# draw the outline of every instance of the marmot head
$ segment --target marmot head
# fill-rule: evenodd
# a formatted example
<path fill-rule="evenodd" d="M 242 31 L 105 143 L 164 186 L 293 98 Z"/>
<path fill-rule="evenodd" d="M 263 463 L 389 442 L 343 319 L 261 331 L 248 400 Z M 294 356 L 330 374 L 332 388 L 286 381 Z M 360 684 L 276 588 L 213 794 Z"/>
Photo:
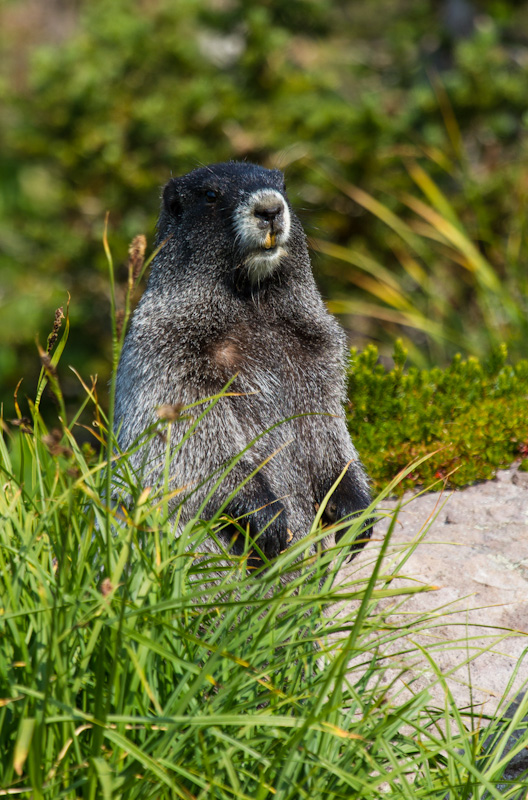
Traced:
<path fill-rule="evenodd" d="M 169 261 L 174 269 L 183 269 L 189 265 L 211 272 L 220 270 L 239 284 L 245 281 L 252 287 L 264 283 L 280 273 L 287 273 L 293 265 L 308 264 L 305 237 L 299 222 L 291 210 L 285 191 L 284 176 L 279 170 L 270 170 L 248 163 L 230 162 L 197 169 L 181 177 L 171 179 L 163 189 L 162 208 L 158 225 L 158 243 L 165 242 L 160 261 L 165 264 Z"/>

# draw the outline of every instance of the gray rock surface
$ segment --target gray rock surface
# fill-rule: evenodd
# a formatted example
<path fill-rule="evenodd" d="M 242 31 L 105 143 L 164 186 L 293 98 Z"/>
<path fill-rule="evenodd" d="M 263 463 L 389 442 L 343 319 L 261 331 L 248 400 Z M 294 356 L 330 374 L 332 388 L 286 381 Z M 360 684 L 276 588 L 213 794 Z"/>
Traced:
<path fill-rule="evenodd" d="M 528 475 L 513 468 L 498 472 L 496 479 L 459 490 L 404 496 L 384 565 L 387 569 L 400 562 L 410 543 L 419 543 L 392 583 L 390 588 L 423 585 L 434 586 L 436 590 L 409 596 L 402 605 L 402 597 L 382 602 L 384 609 L 395 609 L 390 621 L 407 623 L 414 613 L 434 612 L 435 622 L 423 632 L 407 634 L 408 643 L 419 642 L 440 668 L 458 709 L 466 709 L 473 703 L 476 713 L 472 727 L 486 729 L 489 718 L 504 713 L 506 706 L 528 688 L 528 641 Z M 386 646 L 385 652 L 394 667 L 387 671 L 386 682 L 393 680 L 403 668 L 408 671 L 395 682 L 389 693 L 399 692 L 401 696 L 429 686 L 434 704 L 444 707 L 445 691 L 427 661 L 413 646 L 413 655 L 401 655 L 402 639 L 397 644 Z M 381 505 L 388 515 L 376 527 L 372 542 L 345 569 L 346 578 L 367 578 L 398 502 L 389 501 Z M 515 760 L 519 767 L 511 773 L 512 777 L 527 769 L 528 757 L 523 754 Z M 527 695 L 523 703 L 528 708 Z"/>

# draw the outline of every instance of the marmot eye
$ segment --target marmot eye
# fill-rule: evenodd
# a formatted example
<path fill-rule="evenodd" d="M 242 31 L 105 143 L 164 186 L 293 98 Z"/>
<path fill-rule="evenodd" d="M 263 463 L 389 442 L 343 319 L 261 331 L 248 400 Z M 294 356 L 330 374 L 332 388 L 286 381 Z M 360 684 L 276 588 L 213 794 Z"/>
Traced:
<path fill-rule="evenodd" d="M 205 195 L 207 202 L 212 203 L 216 202 L 217 196 L 218 196 L 216 191 L 211 189 L 210 189 L 206 191 Z"/>

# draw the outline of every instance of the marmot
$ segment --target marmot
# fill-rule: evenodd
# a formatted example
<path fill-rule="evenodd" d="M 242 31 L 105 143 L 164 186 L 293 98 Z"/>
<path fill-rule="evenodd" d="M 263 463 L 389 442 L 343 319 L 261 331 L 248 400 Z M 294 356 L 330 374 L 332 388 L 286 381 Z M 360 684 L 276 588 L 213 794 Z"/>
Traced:
<path fill-rule="evenodd" d="M 313 277 L 304 231 L 287 198 L 283 173 L 247 163 L 231 162 L 199 168 L 186 175 L 169 180 L 163 191 L 157 243 L 162 246 L 153 261 L 148 285 L 132 317 L 118 368 L 115 416 L 119 444 L 124 452 L 157 419 L 156 410 L 163 406 L 189 405 L 219 393 L 230 379 L 229 395 L 221 398 L 184 442 L 180 443 L 192 422 L 185 418 L 172 424 L 170 472 L 171 488 L 185 488 L 172 502 L 174 508 L 182 503 L 180 525 L 196 516 L 221 469 L 250 445 L 205 506 L 200 516 L 209 520 L 232 493 L 238 490 L 223 512 L 249 526 L 250 535 L 267 558 L 276 557 L 284 548 L 308 534 L 318 506 L 348 463 L 349 467 L 327 506 L 326 519 L 332 521 L 365 509 L 370 503 L 368 481 L 349 434 L 344 414 L 346 350 L 344 332 L 326 309 Z M 166 443 L 157 435 L 129 458 L 145 485 L 162 485 L 166 459 Z M 233 528 L 224 529 L 225 547 L 238 552 Z M 210 551 L 221 552 L 211 540 Z"/>

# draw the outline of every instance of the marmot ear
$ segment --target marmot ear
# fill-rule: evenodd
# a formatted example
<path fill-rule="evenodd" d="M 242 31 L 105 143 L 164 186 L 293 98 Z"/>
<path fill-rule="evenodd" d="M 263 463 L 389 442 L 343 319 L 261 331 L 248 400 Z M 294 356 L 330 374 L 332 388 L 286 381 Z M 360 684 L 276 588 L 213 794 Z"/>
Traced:
<path fill-rule="evenodd" d="M 162 196 L 164 208 L 170 216 L 177 218 L 181 215 L 183 208 L 182 201 L 178 189 L 178 180 L 173 178 L 165 185 Z"/>

